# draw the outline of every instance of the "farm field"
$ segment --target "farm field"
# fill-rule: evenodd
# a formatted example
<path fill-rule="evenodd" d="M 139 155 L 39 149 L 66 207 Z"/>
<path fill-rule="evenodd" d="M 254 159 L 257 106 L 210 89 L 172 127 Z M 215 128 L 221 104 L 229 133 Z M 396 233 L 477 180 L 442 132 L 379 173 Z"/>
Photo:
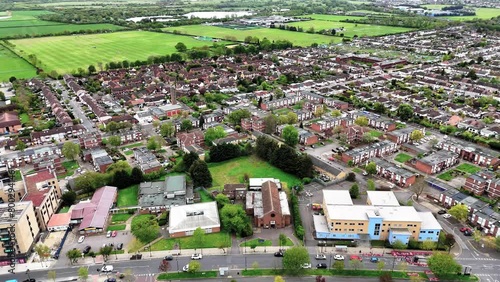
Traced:
<path fill-rule="evenodd" d="M 300 16 L 298 17 L 309 18 L 314 19 L 314 20 L 333 21 L 340 21 L 350 19 L 360 19 L 365 17 L 355 16 L 336 15 L 318 14 L 307 14 L 309 15 Z"/>
<path fill-rule="evenodd" d="M 31 65 L 6 48 L 2 45 L 0 45 L 0 81 L 6 81 L 13 76 L 17 78 L 30 78 L 36 76 L 36 69 Z"/>
<path fill-rule="evenodd" d="M 337 22 L 318 20 L 312 20 L 310 21 L 298 22 L 287 24 L 291 26 L 302 27 L 305 31 L 312 27 L 317 31 L 324 29 L 340 28 L 344 27 L 344 31 L 337 31 L 338 34 L 343 33 L 348 37 L 352 37 L 357 34 L 359 37 L 372 36 L 377 36 L 389 34 L 401 33 L 413 30 L 409 28 L 372 25 L 362 24 L 358 24 L 342 22 Z"/>
<path fill-rule="evenodd" d="M 189 48 L 206 46 L 212 43 L 204 41 L 199 41 L 193 38 L 184 36 L 142 31 L 126 31 L 114 33 L 85 35 L 60 36 L 29 39 L 12 40 L 11 43 L 15 44 L 15 52 L 22 57 L 26 57 L 31 54 L 36 54 L 37 58 L 41 61 L 46 72 L 54 70 L 60 73 L 65 73 L 82 68 L 86 69 L 91 64 L 95 65 L 99 62 L 104 64 L 110 62 L 116 62 L 126 60 L 132 61 L 139 60 L 146 60 L 149 56 L 170 54 L 176 52 L 175 46 L 178 42 L 182 42 Z M 52 54 L 58 54 L 57 58 Z"/>
<path fill-rule="evenodd" d="M 492 8 L 476 8 L 476 16 L 464 16 L 452 17 L 454 16 L 444 17 L 445 18 L 446 18 L 454 20 L 467 21 L 472 20 L 476 18 L 483 19 L 489 19 L 495 17 L 500 16 L 500 9 Z"/>
<path fill-rule="evenodd" d="M 117 30 L 122 30 L 125 28 L 110 24 L 83 24 L 79 25 L 55 23 L 51 22 L 37 21 L 37 25 L 26 26 L 6 27 L 0 27 L 0 38 L 11 38 L 17 35 L 46 35 L 65 32 L 65 31 L 72 32 L 83 30 L 101 30 L 103 29 L 116 31 Z"/>
<path fill-rule="evenodd" d="M 2 19 L 0 20 L 0 24 L 9 21 L 19 21 L 34 20 L 38 20 L 36 17 L 43 14 L 49 14 L 53 12 L 41 10 L 27 10 L 25 11 L 12 11 L 11 17 L 6 19 Z M 3 13 L 1 16 L 5 16 Z"/>
<path fill-rule="evenodd" d="M 337 43 L 341 41 L 341 37 L 334 37 L 316 34 L 312 34 L 288 31 L 276 29 L 262 28 L 247 30 L 238 30 L 221 27 L 213 26 L 190 25 L 186 26 L 182 26 L 166 28 L 163 30 L 171 32 L 176 31 L 185 34 L 211 37 L 216 38 L 228 39 L 228 37 L 234 37 L 239 41 L 243 41 L 248 36 L 258 37 L 259 39 L 266 38 L 270 40 L 289 40 L 296 46 L 309 46 L 313 43 L 324 44 L 332 43 Z"/>

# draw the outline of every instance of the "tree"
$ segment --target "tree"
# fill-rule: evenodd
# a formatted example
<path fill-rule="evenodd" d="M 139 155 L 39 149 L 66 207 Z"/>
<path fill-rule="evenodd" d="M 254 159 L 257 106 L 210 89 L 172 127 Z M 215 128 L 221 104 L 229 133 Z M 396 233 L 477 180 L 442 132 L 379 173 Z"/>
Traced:
<path fill-rule="evenodd" d="M 431 271 L 438 276 L 442 275 L 451 274 L 457 274 L 462 270 L 462 266 L 455 261 L 452 255 L 440 252 L 436 252 L 428 260 L 428 265 Z"/>
<path fill-rule="evenodd" d="M 55 270 L 51 270 L 47 272 L 47 276 L 49 280 L 50 279 L 55 282 L 57 275 L 56 277 L 56 272 Z"/>
<path fill-rule="evenodd" d="M 393 279 L 391 273 L 387 272 L 385 272 L 380 275 L 379 280 L 381 282 L 393 282 Z"/>
<path fill-rule="evenodd" d="M 415 141 L 413 142 L 418 142 L 420 140 L 424 137 L 424 133 L 421 130 L 417 129 L 413 131 L 412 131 L 410 135 L 410 140 Z"/>
<path fill-rule="evenodd" d="M 378 271 L 382 271 L 383 270 L 385 266 L 385 262 L 381 260 L 380 259 L 377 263 L 377 269 Z"/>
<path fill-rule="evenodd" d="M 216 127 L 212 127 L 206 130 L 204 137 L 205 143 L 207 146 L 211 146 L 213 141 L 217 139 L 223 138 L 227 136 L 227 134 L 222 126 L 214 126 Z"/>
<path fill-rule="evenodd" d="M 107 173 L 112 174 L 116 172 L 116 171 L 120 171 L 122 170 L 128 172 L 130 172 L 132 168 L 128 162 L 123 160 L 121 160 L 119 161 L 114 163 L 109 166 L 106 171 Z"/>
<path fill-rule="evenodd" d="M 195 250 L 198 246 L 200 248 L 203 248 L 204 239 L 205 235 L 205 231 L 200 227 L 199 227 L 195 229 L 192 236 L 193 241 L 195 245 Z"/>
<path fill-rule="evenodd" d="M 252 262 L 251 267 L 254 269 L 258 269 L 259 267 L 259 263 L 257 261 L 253 261 L 255 262 Z"/>
<path fill-rule="evenodd" d="M 397 250 L 402 250 L 407 248 L 407 245 L 400 240 L 396 240 L 396 241 L 392 243 L 392 247 Z"/>
<path fill-rule="evenodd" d="M 279 235 L 279 243 L 280 247 L 283 246 L 285 246 L 288 238 L 285 234 L 281 233 Z"/>
<path fill-rule="evenodd" d="M 89 276 L 88 268 L 86 267 L 80 267 L 78 270 L 78 277 L 83 281 L 87 281 Z"/>
<path fill-rule="evenodd" d="M 159 150 L 162 146 L 164 142 L 164 140 L 159 136 L 151 136 L 148 140 L 146 148 L 153 151 L 155 151 Z"/>
<path fill-rule="evenodd" d="M 284 254 L 282 262 L 284 270 L 288 272 L 289 274 L 293 275 L 297 275 L 304 270 L 302 266 L 306 263 L 310 263 L 310 259 L 308 251 L 305 247 L 299 246 L 295 246 L 288 249 Z"/>
<path fill-rule="evenodd" d="M 427 250 L 434 250 L 436 247 L 436 242 L 434 242 L 430 240 L 425 240 L 422 244 L 422 249 Z"/>
<path fill-rule="evenodd" d="M 160 231 L 160 228 L 156 219 L 155 216 L 152 215 L 148 217 L 137 217 L 132 220 L 131 229 L 132 234 L 140 241 L 145 244 L 147 244 L 157 238 Z"/>
<path fill-rule="evenodd" d="M 122 142 L 121 137 L 116 135 L 113 135 L 107 138 L 108 144 L 109 144 L 114 147 L 116 147 L 120 146 Z"/>
<path fill-rule="evenodd" d="M 476 229 L 475 229 L 472 234 L 473 240 L 477 243 L 481 242 L 481 241 L 483 237 L 483 235 L 480 230 Z"/>
<path fill-rule="evenodd" d="M 407 104 L 400 104 L 398 108 L 396 114 L 401 120 L 406 121 L 413 117 L 413 108 L 411 105 Z"/>
<path fill-rule="evenodd" d="M 368 121 L 369 122 L 367 117 L 363 116 L 360 116 L 355 119 L 354 123 L 359 126 L 365 127 L 368 125 Z"/>
<path fill-rule="evenodd" d="M 113 247 L 108 245 L 105 246 L 100 248 L 99 252 L 103 257 L 104 261 L 107 261 L 113 250 Z"/>
<path fill-rule="evenodd" d="M 69 206 L 73 205 L 76 201 L 77 197 L 77 194 L 73 191 L 67 191 L 62 194 L 61 198 L 64 206 Z"/>
<path fill-rule="evenodd" d="M 376 167 L 377 167 L 375 162 L 370 162 L 366 165 L 365 170 L 369 175 L 371 175 L 376 174 L 377 170 Z"/>
<path fill-rule="evenodd" d="M 201 268 L 201 266 L 200 262 L 196 261 L 192 261 L 189 263 L 188 272 L 190 273 L 194 273 L 198 272 Z"/>
<path fill-rule="evenodd" d="M 367 183 L 367 190 L 371 191 L 375 191 L 376 190 L 376 186 L 374 181 L 372 179 L 368 179 L 366 183 Z"/>
<path fill-rule="evenodd" d="M 361 142 L 366 144 L 374 142 L 375 138 L 371 133 L 367 132 L 363 133 L 361 141 Z"/>
<path fill-rule="evenodd" d="M 70 259 L 70 263 L 72 264 L 77 262 L 80 257 L 81 259 L 81 251 L 78 249 L 70 249 L 66 254 L 69 259 Z"/>
<path fill-rule="evenodd" d="M 216 195 L 215 200 L 216 201 L 219 208 L 221 208 L 225 206 L 225 205 L 230 203 L 229 197 L 221 193 L 220 193 Z"/>
<path fill-rule="evenodd" d="M 338 117 L 342 115 L 341 111 L 337 109 L 333 110 L 332 109 L 331 116 L 336 117 Z"/>
<path fill-rule="evenodd" d="M 282 132 L 282 136 L 286 144 L 292 147 L 293 147 L 297 144 L 299 140 L 298 139 L 299 136 L 298 131 L 295 127 L 291 125 L 288 125 L 284 127 Z"/>
<path fill-rule="evenodd" d="M 195 161 L 199 160 L 199 155 L 195 152 L 191 152 L 185 155 L 184 154 L 183 161 L 185 169 L 185 171 L 189 171 L 189 170 Z"/>
<path fill-rule="evenodd" d="M 496 237 L 494 243 L 495 241 L 495 247 L 497 251 L 500 251 L 500 236 L 498 236 Z"/>
<path fill-rule="evenodd" d="M 417 177 L 416 181 L 411 185 L 410 190 L 416 195 L 416 199 L 418 202 L 420 195 L 421 195 L 425 192 L 428 186 L 426 182 L 425 181 L 424 177 Z"/>
<path fill-rule="evenodd" d="M 281 276 L 275 276 L 274 281 L 275 282 L 285 282 L 285 279 Z"/>
<path fill-rule="evenodd" d="M 355 199 L 359 197 L 359 188 L 357 184 L 355 184 L 357 183 L 353 184 L 349 190 L 349 195 L 350 193 L 351 198 Z"/>
<path fill-rule="evenodd" d="M 166 137 L 172 137 L 175 132 L 175 128 L 172 122 L 165 122 L 167 123 L 163 123 L 160 127 L 160 132 L 161 136 Z"/>
<path fill-rule="evenodd" d="M 226 204 L 221 208 L 220 213 L 220 220 L 223 228 L 226 232 L 233 233 L 239 236 L 244 237 L 252 235 L 253 231 L 250 221 L 245 211 L 241 205 L 230 204 Z"/>
<path fill-rule="evenodd" d="M 344 261 L 335 261 L 332 266 L 335 270 L 339 272 L 344 270 L 345 266 Z"/>
<path fill-rule="evenodd" d="M 203 187 L 207 188 L 212 186 L 212 177 L 207 165 L 204 161 L 200 160 L 196 160 L 193 164 L 189 169 L 189 171 L 194 187 Z"/>
<path fill-rule="evenodd" d="M 373 107 L 375 112 L 377 113 L 384 114 L 386 111 L 386 107 L 384 106 L 385 105 L 379 102 L 376 102 Z"/>
<path fill-rule="evenodd" d="M 227 116 L 228 121 L 232 124 L 235 125 L 240 125 L 242 119 L 251 117 L 251 114 L 249 110 L 245 109 L 239 109 L 232 112 L 228 115 Z"/>
<path fill-rule="evenodd" d="M 51 253 L 51 249 L 47 246 L 42 244 L 37 244 L 35 247 L 35 251 L 39 257 L 40 259 L 40 261 L 44 261 L 48 258 L 49 258 Z"/>
<path fill-rule="evenodd" d="M 89 65 L 88 70 L 89 74 L 92 74 L 96 72 L 96 69 L 94 65 Z"/>
<path fill-rule="evenodd" d="M 453 234 L 446 234 L 443 244 L 448 247 L 449 251 L 455 245 L 456 241 Z M 443 234 L 442 232 L 439 234 Z"/>
<path fill-rule="evenodd" d="M 70 160 L 74 160 L 80 153 L 80 145 L 70 141 L 66 141 L 68 142 L 65 142 L 62 149 L 62 153 L 66 158 Z"/>
<path fill-rule="evenodd" d="M 298 117 L 296 113 L 292 112 L 288 112 L 286 115 L 288 125 L 289 124 L 294 124 L 298 123 Z"/>
<path fill-rule="evenodd" d="M 27 147 L 27 146 L 23 141 L 19 140 L 17 140 L 15 150 L 24 151 Z"/>
<path fill-rule="evenodd" d="M 356 177 L 355 173 L 351 172 L 350 172 L 347 174 L 346 181 L 353 182 L 354 182 Z"/>
<path fill-rule="evenodd" d="M 361 269 L 363 264 L 362 261 L 360 261 L 356 259 L 354 260 L 350 260 L 349 262 L 350 268 L 354 270 L 358 270 Z"/>
<path fill-rule="evenodd" d="M 278 120 L 274 114 L 271 113 L 265 117 L 264 120 L 265 127 L 264 129 L 264 133 L 269 134 L 275 133 Z"/>
<path fill-rule="evenodd" d="M 130 178 L 132 184 L 138 184 L 144 181 L 144 176 L 142 170 L 138 167 L 134 167 L 131 172 Z"/>
<path fill-rule="evenodd" d="M 185 52 L 187 49 L 186 45 L 182 42 L 178 42 L 175 46 L 175 49 L 179 52 Z"/>
<path fill-rule="evenodd" d="M 468 209 L 466 205 L 459 204 L 454 206 L 448 210 L 448 213 L 460 221 L 464 221 L 467 219 L 468 213 Z"/>
<path fill-rule="evenodd" d="M 189 119 L 185 119 L 183 120 L 182 121 L 180 127 L 180 131 L 187 131 L 192 129 L 193 127 L 192 123 Z"/>

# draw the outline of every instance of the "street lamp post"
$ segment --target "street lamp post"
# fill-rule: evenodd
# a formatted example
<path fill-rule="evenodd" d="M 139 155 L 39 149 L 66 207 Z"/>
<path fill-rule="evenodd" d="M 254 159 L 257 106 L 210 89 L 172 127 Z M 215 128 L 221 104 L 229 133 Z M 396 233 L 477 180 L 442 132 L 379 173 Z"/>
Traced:
<path fill-rule="evenodd" d="M 246 242 L 247 242 L 245 237 L 244 246 L 244 251 L 245 265 L 245 270 L 247 270 L 247 265 L 246 250 Z"/>
<path fill-rule="evenodd" d="M 179 274 L 180 271 L 179 270 L 178 257 L 176 257 L 177 273 L 178 272 Z"/>
<path fill-rule="evenodd" d="M 30 273 L 29 275 L 30 271 L 28 268 L 26 271 L 26 275 L 28 276 L 28 280 L 31 280 Z"/>
<path fill-rule="evenodd" d="M 114 249 L 115 247 L 115 259 L 118 260 L 117 255 L 117 249 L 115 245 Z"/>

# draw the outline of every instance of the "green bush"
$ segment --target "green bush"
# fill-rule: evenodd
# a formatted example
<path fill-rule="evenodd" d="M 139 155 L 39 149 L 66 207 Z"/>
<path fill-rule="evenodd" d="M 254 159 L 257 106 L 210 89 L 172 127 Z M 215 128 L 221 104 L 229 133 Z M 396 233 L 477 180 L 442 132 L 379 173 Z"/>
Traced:
<path fill-rule="evenodd" d="M 300 213 L 298 199 L 296 195 L 292 193 L 290 202 L 291 204 L 291 208 L 292 212 L 295 235 L 296 235 L 298 239 L 303 240 L 305 232 L 304 227 L 303 229 Z"/>

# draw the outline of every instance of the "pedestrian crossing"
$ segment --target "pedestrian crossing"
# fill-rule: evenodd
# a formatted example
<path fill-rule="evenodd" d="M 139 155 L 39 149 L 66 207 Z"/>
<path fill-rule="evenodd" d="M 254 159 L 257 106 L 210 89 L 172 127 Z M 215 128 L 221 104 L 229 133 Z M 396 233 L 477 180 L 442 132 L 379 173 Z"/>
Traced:
<path fill-rule="evenodd" d="M 500 260 L 493 258 L 458 258 L 455 260 L 460 261 L 500 261 Z"/>
<path fill-rule="evenodd" d="M 158 275 L 155 273 L 152 273 L 148 274 L 135 274 L 134 276 L 143 277 L 146 276 L 144 277 L 153 276 Z"/>

